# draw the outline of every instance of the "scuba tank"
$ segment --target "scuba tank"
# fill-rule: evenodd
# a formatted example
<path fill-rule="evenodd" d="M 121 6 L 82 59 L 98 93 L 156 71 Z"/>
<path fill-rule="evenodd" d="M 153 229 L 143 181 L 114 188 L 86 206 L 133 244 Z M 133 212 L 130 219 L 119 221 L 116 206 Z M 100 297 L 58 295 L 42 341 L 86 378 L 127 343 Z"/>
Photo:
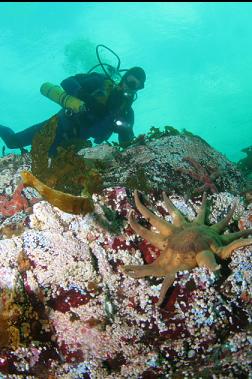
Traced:
<path fill-rule="evenodd" d="M 84 102 L 77 98 L 73 96 L 67 94 L 61 87 L 48 82 L 47 82 L 43 84 L 42 85 L 40 89 L 41 94 L 45 96 L 51 100 L 55 102 L 67 110 L 69 110 L 73 112 L 74 113 L 78 113 L 86 110 L 86 107 Z"/>

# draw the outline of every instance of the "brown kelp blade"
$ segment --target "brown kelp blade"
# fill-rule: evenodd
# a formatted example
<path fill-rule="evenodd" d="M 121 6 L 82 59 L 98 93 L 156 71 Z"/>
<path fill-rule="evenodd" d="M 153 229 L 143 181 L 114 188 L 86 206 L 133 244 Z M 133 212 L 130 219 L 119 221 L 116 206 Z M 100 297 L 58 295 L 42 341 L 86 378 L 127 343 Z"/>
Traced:
<path fill-rule="evenodd" d="M 75 214 L 80 214 L 84 215 L 93 211 L 94 207 L 93 201 L 91 197 L 75 196 L 70 194 L 55 190 L 49 187 L 43 183 L 29 172 L 24 170 L 21 174 L 24 186 L 30 186 L 36 189 L 44 199 L 54 206 L 65 212 Z"/>

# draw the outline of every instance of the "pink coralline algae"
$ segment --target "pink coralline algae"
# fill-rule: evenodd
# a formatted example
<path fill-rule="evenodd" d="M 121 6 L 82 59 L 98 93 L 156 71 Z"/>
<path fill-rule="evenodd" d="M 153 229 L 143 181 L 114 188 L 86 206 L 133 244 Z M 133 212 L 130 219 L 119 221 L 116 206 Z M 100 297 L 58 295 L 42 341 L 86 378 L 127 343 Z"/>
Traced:
<path fill-rule="evenodd" d="M 35 199 L 27 200 L 27 199 L 22 192 L 24 188 L 23 183 L 19 184 L 11 198 L 9 195 L 0 195 L 0 214 L 4 217 L 8 217 L 12 216 L 21 211 L 27 211 L 34 203 L 38 201 L 38 199 L 33 198 Z"/>

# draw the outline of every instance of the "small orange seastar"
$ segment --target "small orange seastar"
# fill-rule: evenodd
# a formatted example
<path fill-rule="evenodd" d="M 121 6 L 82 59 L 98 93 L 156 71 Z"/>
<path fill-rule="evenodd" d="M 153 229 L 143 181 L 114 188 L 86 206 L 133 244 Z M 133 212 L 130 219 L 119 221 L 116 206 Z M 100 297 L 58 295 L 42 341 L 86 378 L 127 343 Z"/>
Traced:
<path fill-rule="evenodd" d="M 168 289 L 172 284 L 178 271 L 186 270 L 190 270 L 198 266 L 205 266 L 214 272 L 218 272 L 220 268 L 215 259 L 215 254 L 222 259 L 228 258 L 235 249 L 252 244 L 252 238 L 248 239 L 239 239 L 240 237 L 252 234 L 252 229 L 221 235 L 231 219 L 235 209 L 236 203 L 232 208 L 224 219 L 217 223 L 211 226 L 205 225 L 206 203 L 206 193 L 203 194 L 202 205 L 196 218 L 191 222 L 187 221 L 183 214 L 178 210 L 163 191 L 164 202 L 173 219 L 173 224 L 161 219 L 141 203 L 136 190 L 134 196 L 136 207 L 140 212 L 158 231 L 158 233 L 149 230 L 140 225 L 136 220 L 131 209 L 129 216 L 129 222 L 132 228 L 136 233 L 161 250 L 161 254 L 153 263 L 145 265 L 127 265 L 122 268 L 125 273 L 134 278 L 141 278 L 146 276 L 165 277 L 161 288 L 159 301 L 156 305 L 161 305 Z"/>

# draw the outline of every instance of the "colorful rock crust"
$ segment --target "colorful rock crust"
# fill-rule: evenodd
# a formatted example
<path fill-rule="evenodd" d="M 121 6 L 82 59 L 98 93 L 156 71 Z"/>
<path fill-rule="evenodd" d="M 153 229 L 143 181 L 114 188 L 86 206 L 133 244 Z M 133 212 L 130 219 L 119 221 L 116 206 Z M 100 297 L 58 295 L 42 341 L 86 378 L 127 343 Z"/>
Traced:
<path fill-rule="evenodd" d="M 122 273 L 123 265 L 150 263 L 155 260 L 159 252 L 156 248 L 135 236 L 126 218 L 134 204 L 124 188 L 105 189 L 102 194 L 94 197 L 95 212 L 102 214 L 101 205 L 105 204 L 116 212 L 123 222 L 120 234 L 114 235 L 98 224 L 93 213 L 83 216 L 67 214 L 43 201 L 33 206 L 33 213 L 28 217 L 25 230 L 20 236 L 0 241 L 0 275 L 1 297 L 7 288 L 15 290 L 14 304 L 26 315 L 26 320 L 10 315 L 9 322 L 11 336 L 17 336 L 15 349 L 2 347 L 0 372 L 3 378 L 13 375 L 17 378 L 50 378 L 130 378 L 159 378 L 165 375 L 172 376 L 176 375 L 194 377 L 199 373 L 203 376 L 209 370 L 217 375 L 225 374 L 228 370 L 235 375 L 249 372 L 251 333 L 249 329 L 251 304 L 251 274 L 252 270 L 251 249 L 247 247 L 233 253 L 226 269 L 222 274 L 221 282 L 205 267 L 195 268 L 190 271 L 179 271 L 162 307 L 156 307 L 161 285 L 160 280 L 156 278 L 135 280 Z M 208 199 L 213 201 L 214 206 L 211 210 L 211 222 L 218 223 L 234 201 L 238 202 L 232 221 L 246 214 L 240 200 L 227 192 Z M 192 221 L 195 217 L 195 208 L 199 208 L 198 202 L 186 202 L 182 197 L 174 196 L 170 200 Z M 150 207 L 169 222 L 171 216 L 166 209 L 159 193 L 150 196 Z"/>
<path fill-rule="evenodd" d="M 123 273 L 123 266 L 151 264 L 158 258 L 160 251 L 146 240 L 137 236 L 128 223 L 128 218 L 131 208 L 135 210 L 139 223 L 148 230 L 151 226 L 136 208 L 131 189 L 118 184 L 136 173 L 135 169 L 139 163 L 142 170 L 138 181 L 146 178 L 146 192 L 141 194 L 143 203 L 148 193 L 148 208 L 158 217 L 171 224 L 172 216 L 166 208 L 160 192 L 163 186 L 174 206 L 192 223 L 201 206 L 201 199 L 186 195 L 186 188 L 193 189 L 201 183 L 187 175 L 179 175 L 176 169 L 183 161 L 183 157 L 190 155 L 205 168 L 205 162 L 226 168 L 224 174 L 215 181 L 218 192 L 208 194 L 207 200 L 211 211 L 206 215 L 207 225 L 218 224 L 228 213 L 231 206 L 236 202 L 237 206 L 226 228 L 231 233 L 251 228 L 252 210 L 239 195 L 240 174 L 222 155 L 198 143 L 193 153 L 190 149 L 195 145 L 185 137 L 175 136 L 125 150 L 120 156 L 116 150 L 105 153 L 106 144 L 92 150 L 94 157 L 103 149 L 103 158 L 110 162 L 104 174 L 106 188 L 100 193 L 93 193 L 92 198 L 94 208 L 92 212 L 84 215 L 66 213 L 41 199 L 26 213 L 22 211 L 8 217 L 0 217 L 0 330 L 2 338 L 0 352 L 0 376 L 4 379 L 77 379 L 100 378 L 105 379 L 190 378 L 214 376 L 218 378 L 224 377 L 245 378 L 251 376 L 251 328 L 252 262 L 250 246 L 236 249 L 227 260 L 221 261 L 221 278 L 217 278 L 207 267 L 200 267 L 177 272 L 173 285 L 169 288 L 161 307 L 157 307 L 161 286 L 162 278 L 147 277 L 136 280 Z M 0 194 L 11 199 L 19 183 L 21 171 L 30 171 L 30 156 L 7 156 L 0 160 Z M 38 195 L 34 189 L 26 188 L 20 192 L 29 201 Z M 179 188 L 176 184 L 170 185 L 174 173 L 178 184 L 180 178 L 183 182 Z M 108 186 L 112 179 L 116 186 Z M 10 226 L 17 226 L 15 234 Z M 145 157 L 141 167 L 140 160 Z"/>

